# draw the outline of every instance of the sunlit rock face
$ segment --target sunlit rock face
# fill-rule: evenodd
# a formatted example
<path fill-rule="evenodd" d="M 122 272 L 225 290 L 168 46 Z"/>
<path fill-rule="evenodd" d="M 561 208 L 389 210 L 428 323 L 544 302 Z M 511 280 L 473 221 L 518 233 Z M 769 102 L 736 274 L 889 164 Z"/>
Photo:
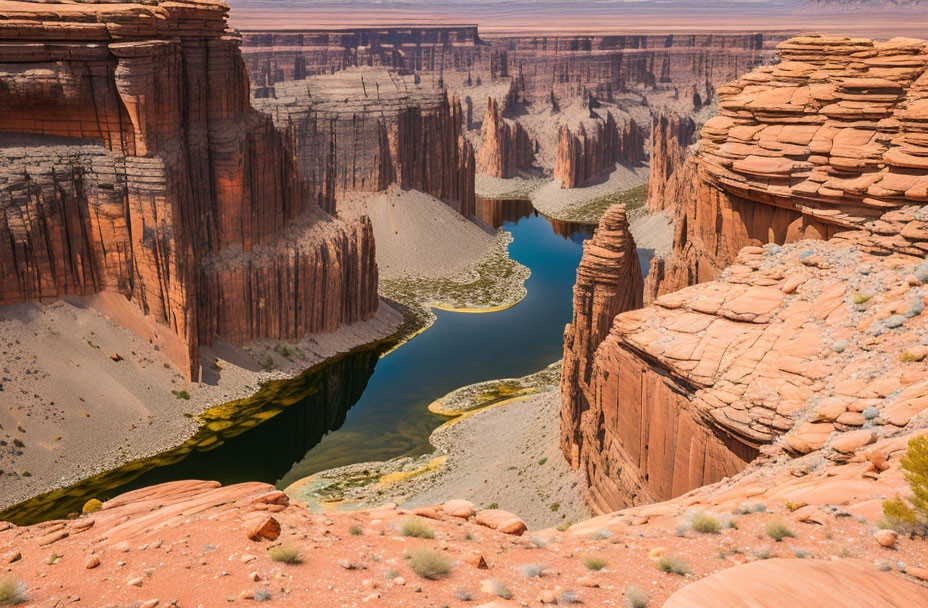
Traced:
<path fill-rule="evenodd" d="M 783 243 L 805 238 L 830 238 L 838 232 L 863 227 L 889 235 L 878 223 L 885 213 L 928 200 L 928 49 L 923 41 L 899 38 L 885 42 L 837 37 L 801 37 L 779 44 L 780 63 L 761 67 L 718 89 L 720 114 L 704 124 L 693 163 L 661 185 L 665 200 L 674 201 L 677 229 L 674 254 L 654 279 L 653 293 L 665 293 L 718 276 L 744 246 L 770 242 Z"/>
<path fill-rule="evenodd" d="M 671 498 L 738 473 L 760 454 L 785 452 L 795 457 L 822 451 L 838 462 L 876 438 L 897 436 L 925 406 L 925 369 L 899 364 L 921 356 L 921 350 L 902 356 L 919 339 L 928 273 L 922 261 L 928 251 L 928 80 L 928 49 L 923 41 L 898 39 L 883 43 L 859 39 L 803 37 L 781 43 L 781 64 L 762 67 L 719 89 L 720 116 L 707 121 L 694 154 L 679 154 L 688 128 L 671 120 L 659 122 L 654 132 L 675 145 L 656 145 L 667 177 L 653 193 L 652 206 L 673 212 L 677 221 L 673 257 L 653 265 L 645 291 L 653 306 L 616 316 L 605 332 L 598 328 L 566 333 L 565 362 L 577 343 L 588 343 L 587 377 L 564 380 L 565 404 L 576 394 L 585 395 L 580 407 L 565 407 L 562 417 L 563 452 L 588 476 L 592 504 L 601 510 Z M 872 435 L 861 412 L 871 405 L 879 412 Z M 859 393 L 862 383 L 879 380 L 894 388 Z"/>
<path fill-rule="evenodd" d="M 4 20 L 0 35 L 0 131 L 4 131 L 0 177 L 0 304 L 105 291 L 120 292 L 137 303 L 140 321 L 151 326 L 154 338 L 191 379 L 198 377 L 198 346 L 217 337 L 239 343 L 255 338 L 293 339 L 371 316 L 376 308 L 376 269 L 369 221 L 342 222 L 321 211 L 331 206 L 328 191 L 305 189 L 291 155 L 291 140 L 249 104 L 248 81 L 236 37 L 227 29 L 225 4 L 165 2 L 140 4 L 41 5 L 9 3 L 0 9 Z"/>

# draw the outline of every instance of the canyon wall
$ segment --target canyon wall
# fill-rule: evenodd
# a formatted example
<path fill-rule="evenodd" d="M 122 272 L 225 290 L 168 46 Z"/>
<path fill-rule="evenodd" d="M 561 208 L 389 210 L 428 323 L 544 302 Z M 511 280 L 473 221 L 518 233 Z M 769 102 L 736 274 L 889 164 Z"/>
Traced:
<path fill-rule="evenodd" d="M 835 395 L 854 396 L 837 385 L 848 378 L 846 349 L 829 344 L 869 342 L 887 332 L 885 367 L 893 367 L 900 349 L 913 340 L 905 319 L 921 316 L 925 298 L 922 278 L 904 278 L 928 253 L 928 138 L 928 48 L 924 42 L 905 39 L 879 43 L 862 39 L 802 37 L 780 44 L 783 63 L 759 68 L 719 90 L 721 115 L 705 123 L 697 151 L 672 170 L 655 205 L 666 209 L 670 201 L 677 221 L 673 257 L 652 265 L 645 296 L 656 298 L 652 307 L 616 316 L 608 334 L 571 325 L 565 335 L 565 364 L 580 342 L 593 354 L 586 382 L 565 375 L 564 403 L 583 393 L 582 407 L 565 405 L 562 417 L 562 449 L 572 464 L 585 472 L 594 508 L 605 510 L 670 498 L 737 472 L 782 435 L 793 454 L 803 454 L 864 423 L 860 415 L 822 418 L 814 406 Z M 861 306 L 855 293 L 882 294 L 880 308 Z M 878 270 L 884 278 L 875 282 L 867 278 Z M 844 413 L 861 412 L 845 403 Z M 871 379 L 886 372 L 873 369 Z M 785 249 L 780 245 L 805 240 Z"/>
<path fill-rule="evenodd" d="M 496 99 L 488 97 L 486 110 L 483 119 L 481 146 L 476 162 L 476 171 L 498 178 L 509 178 L 515 176 L 518 170 L 530 167 L 534 159 L 534 146 L 531 138 L 520 123 L 508 120 L 502 117 L 502 111 Z"/>
<path fill-rule="evenodd" d="M 449 74 L 460 73 L 487 81 L 512 77 L 530 101 L 555 94 L 559 99 L 582 98 L 590 94 L 609 101 L 614 93 L 636 86 L 695 92 L 707 101 L 715 85 L 734 79 L 769 58 L 777 41 L 785 37 L 778 34 L 626 34 L 603 36 L 579 35 L 500 35 L 480 37 L 475 26 L 412 26 L 274 32 L 255 30 L 243 30 L 243 48 L 256 95 L 266 97 L 277 82 L 301 79 L 309 75 L 332 73 L 349 67 L 371 65 L 384 66 L 440 84 Z"/>
<path fill-rule="evenodd" d="M 672 213 L 679 201 L 676 197 L 679 177 L 673 174 L 682 168 L 687 156 L 687 149 L 696 130 L 696 125 L 691 117 L 672 114 L 657 113 L 651 115 L 650 138 L 650 154 L 647 204 L 650 212 L 667 211 Z"/>
<path fill-rule="evenodd" d="M 645 160 L 644 139 L 640 129 L 633 119 L 618 125 L 611 112 L 605 111 L 605 119 L 581 122 L 575 131 L 571 131 L 570 127 L 562 125 L 558 132 L 554 171 L 554 179 L 560 182 L 562 188 L 574 188 L 609 173 L 617 162 L 629 165 L 639 164 Z"/>
<path fill-rule="evenodd" d="M 394 183 L 428 193 L 444 201 L 467 217 L 474 212 L 473 182 L 475 162 L 472 146 L 462 137 L 463 119 L 460 103 L 448 97 L 440 87 L 423 84 L 413 77 L 399 75 L 384 68 L 350 68 L 333 74 L 276 83 L 272 97 L 254 100 L 256 108 L 272 117 L 275 125 L 293 140 L 297 165 L 309 194 L 318 191 L 340 194 L 352 191 L 380 191 Z M 332 204 L 325 209 L 334 213 L 334 196 L 323 198 Z"/>
<path fill-rule="evenodd" d="M 290 140 L 249 105 L 247 76 L 236 37 L 227 30 L 225 4 L 202 2 L 170 2 L 120 5 L 92 4 L 57 5 L 6 2 L 0 20 L 0 144 L 0 304 L 108 291 L 121 293 L 137 304 L 142 322 L 150 325 L 159 343 L 190 379 L 198 378 L 198 346 L 217 337 L 239 343 L 256 338 L 292 339 L 372 316 L 377 306 L 377 278 L 370 223 L 337 221 L 319 208 L 331 206 L 330 192 L 305 188 L 295 167 Z"/>
<path fill-rule="evenodd" d="M 665 293 L 718 276 L 744 246 L 775 242 L 780 244 L 806 238 L 830 238 L 840 231 L 854 229 L 892 209 L 927 198 L 928 145 L 925 139 L 926 68 L 928 58 L 924 43 L 903 38 L 882 43 L 861 39 L 805 37 L 788 40 L 779 46 L 782 63 L 761 67 L 718 90 L 720 115 L 704 124 L 693 165 L 656 187 L 675 200 L 676 230 L 674 253 L 649 283 L 649 293 Z"/>

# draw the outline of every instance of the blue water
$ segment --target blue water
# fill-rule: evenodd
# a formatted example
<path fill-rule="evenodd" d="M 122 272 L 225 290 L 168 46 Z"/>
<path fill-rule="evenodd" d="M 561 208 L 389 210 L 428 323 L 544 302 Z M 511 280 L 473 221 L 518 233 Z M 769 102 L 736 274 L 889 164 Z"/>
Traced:
<path fill-rule="evenodd" d="M 527 201 L 481 201 L 479 216 L 495 228 L 501 227 L 513 234 L 509 255 L 532 270 L 524 300 L 504 311 L 477 314 L 436 311 L 437 320 L 429 329 L 380 359 L 376 350 L 362 350 L 326 367 L 317 375 L 320 388 L 274 417 L 211 450 L 192 453 L 181 462 L 153 469 L 117 491 L 178 479 L 213 479 L 226 483 L 258 480 L 284 487 L 298 479 L 329 468 L 366 461 L 384 460 L 403 455 L 420 455 L 431 450 L 428 439 L 432 431 L 447 419 L 428 412 L 429 403 L 453 390 L 480 381 L 530 374 L 561 358 L 564 327 L 571 317 L 572 290 L 584 240 L 593 234 L 590 226 L 552 221 L 534 212 Z M 639 249 L 642 268 L 645 273 L 652 252 Z"/>

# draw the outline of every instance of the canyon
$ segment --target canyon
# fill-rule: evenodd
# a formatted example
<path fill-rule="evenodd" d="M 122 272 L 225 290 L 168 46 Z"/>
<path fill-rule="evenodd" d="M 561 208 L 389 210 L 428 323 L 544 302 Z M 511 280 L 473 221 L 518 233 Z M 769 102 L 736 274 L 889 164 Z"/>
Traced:
<path fill-rule="evenodd" d="M 920 40 L 744 32 L 570 34 L 483 31 L 469 24 L 230 30 L 226 4 L 197 0 L 56 4 L 1 1 L 0 9 L 0 347 L 5 359 L 0 394 L 3 507 L 43 491 L 65 518 L 51 520 L 51 502 L 14 505 L 0 522 L 0 593 L 36 605 L 157 606 L 273 602 L 282 605 L 478 605 L 482 608 L 576 604 L 648 606 L 911 606 L 928 604 L 928 544 L 883 513 L 888 499 L 912 496 L 911 456 L 928 422 L 928 43 Z M 142 477 L 130 492 L 123 485 L 159 460 L 193 460 L 261 423 L 270 454 L 241 454 L 230 466 L 261 459 L 277 488 L 241 474 L 226 486 L 198 474 L 165 483 Z M 504 359 L 537 366 L 501 380 Z M 102 500 L 85 501 L 89 478 Z M 430 335 L 451 343 L 435 350 Z M 563 221 L 582 211 L 584 224 Z M 410 385 L 397 392 L 386 378 Z"/>

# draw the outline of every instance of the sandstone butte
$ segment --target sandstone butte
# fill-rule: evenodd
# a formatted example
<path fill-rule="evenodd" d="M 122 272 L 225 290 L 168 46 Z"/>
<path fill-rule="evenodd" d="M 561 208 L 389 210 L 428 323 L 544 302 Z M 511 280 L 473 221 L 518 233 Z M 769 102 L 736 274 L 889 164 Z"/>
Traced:
<path fill-rule="evenodd" d="M 534 146 L 531 138 L 520 123 L 502 118 L 498 100 L 488 96 L 482 129 L 482 143 L 477 160 L 477 170 L 493 177 L 504 178 L 514 177 L 519 169 L 526 169 L 530 167 L 534 158 Z"/>
<path fill-rule="evenodd" d="M 290 340 L 373 316 L 377 306 L 377 276 L 371 227 L 366 218 L 352 222 L 337 220 L 323 211 L 333 207 L 329 190 L 306 187 L 293 161 L 291 140 L 249 104 L 247 77 L 235 35 L 227 28 L 227 6 L 210 2 L 163 2 L 147 4 L 41 4 L 3 1 L 0 6 L 0 129 L 4 133 L 0 177 L 0 305 L 71 295 L 118 293 L 130 300 L 134 328 L 160 346 L 191 380 L 199 376 L 198 346 L 219 338 L 238 344 L 257 338 Z"/>

